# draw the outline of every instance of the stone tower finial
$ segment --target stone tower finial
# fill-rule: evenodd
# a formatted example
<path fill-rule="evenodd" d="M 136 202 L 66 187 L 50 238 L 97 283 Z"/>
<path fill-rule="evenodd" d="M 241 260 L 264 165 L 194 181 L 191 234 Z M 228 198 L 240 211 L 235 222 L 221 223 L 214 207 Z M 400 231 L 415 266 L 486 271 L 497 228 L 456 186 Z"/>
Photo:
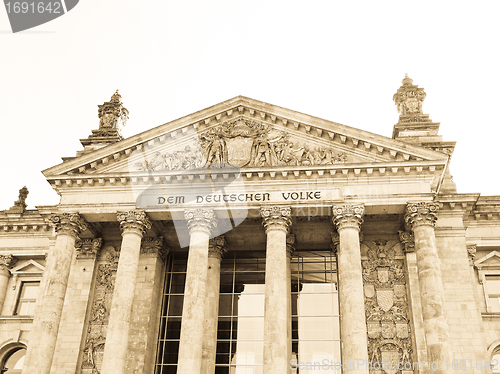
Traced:
<path fill-rule="evenodd" d="M 88 139 L 81 140 L 82 145 L 87 146 L 99 143 L 113 143 L 123 139 L 120 133 L 121 127 L 125 126 L 128 119 L 129 112 L 123 105 L 121 101 L 121 96 L 117 89 L 108 102 L 104 102 L 102 105 L 98 105 L 99 129 L 97 130 L 92 130 L 92 135 L 90 135 Z"/>
<path fill-rule="evenodd" d="M 422 105 L 426 95 L 423 88 L 419 88 L 417 85 L 413 85 L 413 80 L 406 74 L 404 79 L 402 81 L 402 86 L 397 91 L 397 92 L 392 98 L 397 106 L 400 117 L 399 122 L 424 122 L 429 121 L 428 116 L 426 118 L 422 110 Z"/>

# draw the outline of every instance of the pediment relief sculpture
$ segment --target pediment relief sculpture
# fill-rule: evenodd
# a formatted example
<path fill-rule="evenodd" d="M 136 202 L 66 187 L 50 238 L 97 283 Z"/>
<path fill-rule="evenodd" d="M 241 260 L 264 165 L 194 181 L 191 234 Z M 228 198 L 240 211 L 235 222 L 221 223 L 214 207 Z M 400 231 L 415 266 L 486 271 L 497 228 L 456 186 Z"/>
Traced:
<path fill-rule="evenodd" d="M 162 152 L 156 151 L 149 160 L 135 163 L 134 167 L 136 171 L 161 171 L 198 169 L 206 167 L 224 167 L 232 165 L 238 167 L 257 167 L 295 165 L 329 165 L 347 162 L 347 157 L 344 153 L 335 151 L 333 148 L 316 146 L 312 149 L 306 145 L 300 145 L 298 140 L 291 141 L 291 136 L 288 132 L 276 130 L 268 125 L 245 119 L 240 119 L 223 123 L 199 135 L 199 140 L 194 140 L 189 144 L 180 149 L 171 149 Z"/>

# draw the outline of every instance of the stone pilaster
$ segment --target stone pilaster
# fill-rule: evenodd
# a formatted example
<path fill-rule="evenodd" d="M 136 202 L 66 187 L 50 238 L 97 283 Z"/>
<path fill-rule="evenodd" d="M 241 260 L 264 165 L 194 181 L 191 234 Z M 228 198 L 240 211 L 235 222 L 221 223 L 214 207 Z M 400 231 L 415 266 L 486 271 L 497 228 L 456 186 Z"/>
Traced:
<path fill-rule="evenodd" d="M 288 341 L 288 336 L 291 332 L 289 326 L 291 322 L 291 312 L 289 276 L 290 260 L 287 254 L 287 237 L 292 223 L 291 218 L 291 208 L 284 206 L 261 207 L 261 214 L 267 237 L 266 254 L 264 337 L 264 351 L 263 374 L 284 374 L 289 372 L 290 365 L 289 360 L 291 345 Z"/>
<path fill-rule="evenodd" d="M 437 253 L 435 234 L 434 229 L 437 218 L 436 212 L 439 208 L 439 204 L 430 202 L 421 202 L 417 203 L 407 203 L 405 217 L 406 225 L 413 230 L 418 271 L 422 308 L 422 313 L 427 346 L 428 358 L 432 361 L 438 360 L 442 363 L 446 360 L 452 361 L 449 327 L 444 312 L 443 286 L 440 265 L 440 260 Z M 445 367 L 440 365 L 438 372 L 446 372 Z"/>
<path fill-rule="evenodd" d="M 339 235 L 339 243 L 337 247 L 337 259 L 339 299 L 341 331 L 342 357 L 342 362 L 362 362 L 360 360 L 368 361 L 367 334 L 363 288 L 362 270 L 359 235 L 364 213 L 364 205 L 339 205 L 333 207 L 333 223 L 336 227 Z M 368 373 L 367 369 L 363 364 L 354 368 L 344 369 L 345 372 L 354 373 Z"/>
<path fill-rule="evenodd" d="M 10 268 L 15 264 L 17 260 L 11 255 L 0 255 L 0 312 L 1 312 L 5 298 L 7 290 L 8 283 L 10 276 L 9 268 Z"/>
<path fill-rule="evenodd" d="M 203 343 L 202 352 L 202 374 L 211 374 L 215 372 L 217 334 L 218 318 L 220 275 L 220 265 L 222 256 L 227 252 L 227 244 L 224 236 L 219 236 L 209 240 L 208 263 L 207 280 L 205 302 L 205 318 Z"/>
<path fill-rule="evenodd" d="M 75 242 L 81 232 L 88 228 L 87 224 L 79 214 L 73 213 L 62 213 L 53 215 L 49 219 L 50 224 L 55 227 L 56 237 L 55 247 L 48 258 L 44 274 L 44 287 L 42 300 L 37 309 L 36 315 L 29 336 L 29 345 L 25 364 L 23 374 L 49 374 L 54 354 L 65 296 L 67 288 L 72 256 L 75 246 Z"/>
<path fill-rule="evenodd" d="M 103 242 L 102 238 L 78 240 L 75 243 L 76 255 L 72 257 L 71 267 L 62 315 L 56 345 L 53 363 L 52 362 L 51 374 L 61 374 L 76 373 L 81 349 L 82 341 L 71 337 L 81 337 L 85 335 L 85 322 L 87 311 L 91 302 L 90 298 L 97 258 L 101 249 Z"/>
<path fill-rule="evenodd" d="M 211 234 L 213 230 L 217 225 L 217 221 L 214 210 L 210 209 L 196 208 L 198 209 L 185 209 L 184 214 L 190 234 L 190 245 L 189 249 L 182 317 L 178 364 L 178 374 L 192 374 L 201 372 L 202 363 L 205 305 L 199 300 L 205 300 L 207 285 L 209 240 Z"/>
<path fill-rule="evenodd" d="M 145 212 L 141 210 L 134 210 L 126 212 L 117 212 L 117 219 L 120 223 L 120 227 L 122 234 L 122 242 L 114 289 L 102 365 L 101 374 L 125 374 L 126 357 L 128 346 L 132 310 L 132 306 L 137 278 L 138 267 L 142 238 L 146 230 L 151 228 L 151 223 L 147 217 Z"/>

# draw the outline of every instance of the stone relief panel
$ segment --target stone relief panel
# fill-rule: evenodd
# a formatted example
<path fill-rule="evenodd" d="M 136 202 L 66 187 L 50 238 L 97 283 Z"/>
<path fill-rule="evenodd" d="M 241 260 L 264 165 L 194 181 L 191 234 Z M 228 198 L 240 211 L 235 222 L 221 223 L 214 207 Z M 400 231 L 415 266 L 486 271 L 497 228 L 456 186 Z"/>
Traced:
<path fill-rule="evenodd" d="M 375 241 L 363 241 L 367 248 L 366 255 L 362 261 L 362 266 L 368 339 L 368 351 L 370 363 L 392 362 L 392 370 L 387 367 L 379 369 L 388 374 L 393 374 L 400 372 L 397 368 L 400 362 L 412 362 L 412 345 L 407 296 L 406 283 L 404 271 L 404 259 L 402 250 L 403 246 L 397 241 L 379 240 Z M 380 373 L 380 370 L 374 369 L 370 371 Z"/>
<path fill-rule="evenodd" d="M 116 247 L 108 245 L 103 248 L 98 259 L 98 264 L 96 268 L 96 275 L 93 298 L 90 314 L 88 318 L 86 339 L 83 351 L 83 358 L 81 368 L 81 374 L 99 374 L 103 356 L 110 311 L 119 256 L 119 251 Z"/>
<path fill-rule="evenodd" d="M 312 148 L 305 144 L 301 144 L 298 139 L 291 140 L 291 136 L 288 132 L 276 130 L 269 125 L 246 119 L 239 119 L 225 122 L 199 135 L 199 141 L 192 141 L 192 143 L 153 154 L 148 161 L 139 162 L 134 165 L 135 169 L 141 171 L 160 171 L 197 169 L 207 167 L 224 167 L 229 164 L 239 167 L 255 167 L 293 165 L 329 165 L 347 162 L 347 157 L 344 153 L 336 151 L 332 148 L 316 146 Z"/>

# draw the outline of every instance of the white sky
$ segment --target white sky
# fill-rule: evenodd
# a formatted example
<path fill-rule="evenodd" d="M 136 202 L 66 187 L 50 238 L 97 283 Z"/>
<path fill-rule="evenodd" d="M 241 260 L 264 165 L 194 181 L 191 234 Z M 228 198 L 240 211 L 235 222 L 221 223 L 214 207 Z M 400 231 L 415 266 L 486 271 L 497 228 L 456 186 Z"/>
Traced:
<path fill-rule="evenodd" d="M 98 128 L 97 105 L 109 100 L 118 87 L 131 117 L 122 134 L 128 137 L 236 96 L 241 95 L 390 137 L 398 115 L 392 98 L 406 72 L 427 94 L 423 109 L 436 122 L 441 122 L 440 132 L 446 141 L 458 141 L 450 168 L 460 193 L 480 192 L 484 195 L 500 195 L 498 171 L 500 80 L 499 72 L 500 2 L 422 1 L 176 1 L 82 0 L 72 11 L 50 23 L 13 35 L 4 8 L 0 8 L 0 122 L 2 128 L 0 210 L 10 208 L 18 197 L 18 190 L 26 184 L 29 190 L 28 207 L 57 204 L 59 199 L 40 171 L 60 163 L 61 157 L 74 156 L 82 147 L 79 141 Z"/>

